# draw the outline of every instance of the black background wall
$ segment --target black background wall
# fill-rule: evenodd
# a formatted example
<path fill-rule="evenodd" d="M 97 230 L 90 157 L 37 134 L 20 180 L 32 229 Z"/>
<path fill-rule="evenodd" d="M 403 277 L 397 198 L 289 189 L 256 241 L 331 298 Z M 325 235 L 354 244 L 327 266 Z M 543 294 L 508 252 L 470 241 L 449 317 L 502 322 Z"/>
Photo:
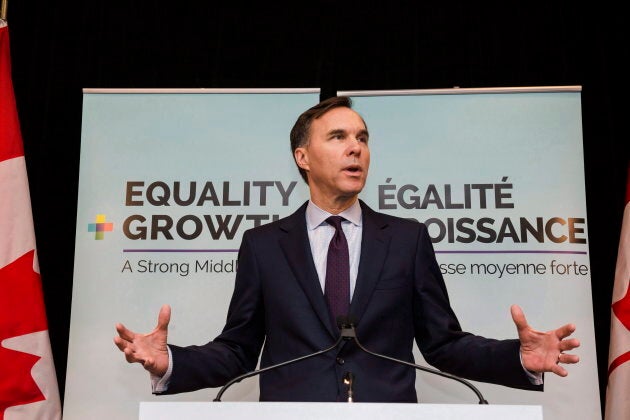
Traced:
<path fill-rule="evenodd" d="M 624 125 L 627 112 L 628 30 L 624 14 L 606 2 L 515 2 L 485 3 L 475 2 L 323 1 L 288 7 L 276 2 L 214 4 L 208 1 L 142 2 L 133 0 L 104 2 L 71 0 L 56 2 L 10 0 L 9 11 L 14 84 L 25 145 L 40 262 L 54 355 L 61 392 L 64 388 L 71 301 L 81 122 L 82 87 L 149 87 L 224 88 L 235 87 L 321 87 L 323 99 L 342 89 L 413 89 L 463 87 L 582 85 L 582 96 L 588 224 L 600 388 L 604 397 L 609 334 L 610 301 L 623 206 L 629 142 Z"/>

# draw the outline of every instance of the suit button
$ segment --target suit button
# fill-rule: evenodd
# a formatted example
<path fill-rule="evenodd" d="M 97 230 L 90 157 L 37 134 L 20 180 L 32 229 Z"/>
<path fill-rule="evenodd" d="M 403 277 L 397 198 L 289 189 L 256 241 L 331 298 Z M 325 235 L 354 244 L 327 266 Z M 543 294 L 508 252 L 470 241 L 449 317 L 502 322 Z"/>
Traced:
<path fill-rule="evenodd" d="M 336 361 L 339 365 L 343 365 L 345 362 L 344 358 L 338 357 L 337 356 Z"/>

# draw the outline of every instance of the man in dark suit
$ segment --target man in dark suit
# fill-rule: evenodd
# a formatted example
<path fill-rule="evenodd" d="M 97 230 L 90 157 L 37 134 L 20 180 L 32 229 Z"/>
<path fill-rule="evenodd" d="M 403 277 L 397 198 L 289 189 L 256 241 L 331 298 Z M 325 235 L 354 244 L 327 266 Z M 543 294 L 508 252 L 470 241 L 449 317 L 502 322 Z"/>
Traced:
<path fill-rule="evenodd" d="M 422 224 L 374 212 L 357 198 L 366 181 L 370 160 L 367 126 L 352 108 L 349 98 L 338 97 L 327 100 L 308 110 L 299 117 L 291 133 L 291 143 L 295 161 L 310 190 L 310 200 L 289 217 L 248 231 L 244 235 L 239 255 L 239 268 L 224 330 L 216 339 L 202 346 L 181 347 L 167 344 L 167 331 L 171 309 L 166 305 L 161 309 L 156 329 L 147 335 L 137 334 L 118 324 L 115 342 L 128 361 L 141 363 L 152 375 L 155 393 L 175 393 L 222 385 L 234 377 L 254 369 L 262 347 L 261 368 L 318 351 L 331 345 L 340 336 L 334 317 L 349 314 L 357 321 L 357 335 L 364 346 L 372 351 L 413 362 L 412 350 L 414 338 L 428 363 L 440 369 L 462 377 L 526 389 L 542 389 L 542 372 L 553 372 L 561 376 L 568 374 L 559 363 L 577 363 L 578 356 L 564 353 L 580 345 L 578 340 L 566 338 L 576 329 L 570 324 L 546 333 L 532 330 L 518 306 L 510 308 L 520 339 L 498 341 L 463 332 L 450 306 L 446 289 L 426 227 Z M 261 400 L 290 401 L 337 401 L 345 398 L 344 376 L 350 371 L 356 378 L 354 389 L 356 401 L 416 401 L 414 369 L 365 354 L 352 342 L 345 342 L 335 350 L 305 361 L 265 373 L 260 380 Z"/>

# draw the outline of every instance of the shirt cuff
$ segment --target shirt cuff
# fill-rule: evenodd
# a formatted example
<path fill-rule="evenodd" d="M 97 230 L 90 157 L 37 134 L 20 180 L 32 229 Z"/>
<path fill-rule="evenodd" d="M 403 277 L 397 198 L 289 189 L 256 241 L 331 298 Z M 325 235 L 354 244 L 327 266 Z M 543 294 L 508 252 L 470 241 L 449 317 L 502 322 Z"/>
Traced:
<path fill-rule="evenodd" d="M 527 377 L 532 384 L 535 385 L 543 385 L 544 383 L 543 373 L 530 371 L 524 367 L 520 350 L 519 351 L 519 358 L 524 371 L 526 373 Z"/>
<path fill-rule="evenodd" d="M 167 370 L 163 376 L 153 375 L 155 374 L 150 374 L 151 385 L 153 394 L 158 394 L 167 391 L 171 376 L 173 367 L 172 356 L 171 352 L 170 347 L 167 346 L 168 356 L 168 366 Z"/>

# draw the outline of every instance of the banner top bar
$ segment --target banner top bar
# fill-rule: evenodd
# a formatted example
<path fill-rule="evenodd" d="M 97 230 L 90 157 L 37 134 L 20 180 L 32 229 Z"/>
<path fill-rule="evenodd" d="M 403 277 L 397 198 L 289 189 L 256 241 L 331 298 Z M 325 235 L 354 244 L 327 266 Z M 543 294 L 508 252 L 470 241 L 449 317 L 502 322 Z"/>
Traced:
<path fill-rule="evenodd" d="M 582 87 L 578 85 L 572 86 L 545 86 L 523 87 L 507 87 L 485 88 L 463 88 L 433 89 L 403 90 L 382 90 L 360 91 L 340 91 L 336 93 L 340 96 L 393 96 L 416 95 L 438 95 L 461 94 L 505 93 L 524 93 L 547 92 L 581 92 Z"/>
<path fill-rule="evenodd" d="M 320 88 L 229 88 L 221 89 L 219 88 L 84 88 L 82 93 L 111 94 L 124 94 L 128 93 L 133 94 L 143 93 L 152 94 L 156 93 L 179 94 L 183 93 L 186 94 L 271 94 L 280 93 L 289 94 L 293 93 L 297 94 L 308 93 L 320 93 Z"/>

